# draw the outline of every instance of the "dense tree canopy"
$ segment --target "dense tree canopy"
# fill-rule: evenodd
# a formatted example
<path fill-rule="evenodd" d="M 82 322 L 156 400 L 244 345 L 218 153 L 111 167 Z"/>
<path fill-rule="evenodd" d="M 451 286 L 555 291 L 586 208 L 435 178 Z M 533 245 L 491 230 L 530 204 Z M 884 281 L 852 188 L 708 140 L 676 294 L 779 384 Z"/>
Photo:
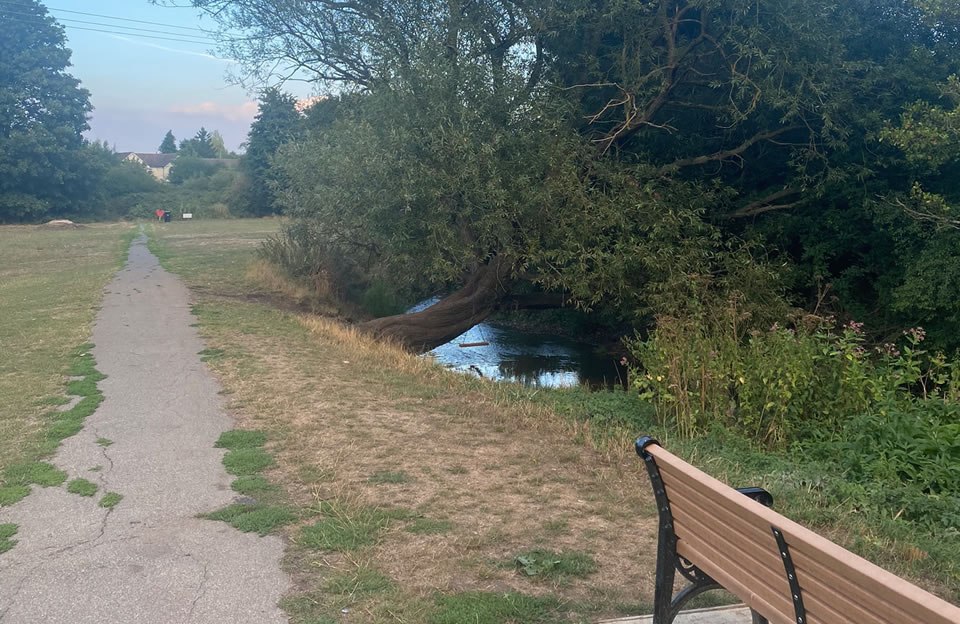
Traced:
<path fill-rule="evenodd" d="M 310 242 L 356 264 L 349 273 L 386 281 L 408 297 L 445 286 L 462 289 L 424 314 L 373 321 L 369 328 L 423 348 L 504 306 L 539 305 L 545 297 L 519 297 L 516 293 L 553 294 L 584 307 L 614 306 L 625 319 L 689 306 L 692 281 L 748 293 L 752 302 L 788 302 L 876 320 L 876 326 L 960 318 L 955 273 L 960 251 L 952 206 L 956 204 L 956 74 L 960 69 L 960 19 L 953 3 L 933 0 L 635 0 L 538 2 L 438 0 L 414 3 L 235 0 L 193 0 L 223 25 L 223 48 L 244 63 L 249 79 L 292 76 L 313 80 L 331 96 L 313 119 L 325 119 L 280 151 L 272 184 Z M 226 30 L 240 28 L 251 36 L 231 39 Z"/>
<path fill-rule="evenodd" d="M 102 159 L 85 147 L 82 132 L 87 129 L 87 114 L 92 110 L 88 92 L 79 86 L 79 81 L 66 72 L 70 62 L 70 51 L 66 48 L 63 31 L 36 0 L 24 0 L 15 4 L 0 3 L 0 221 L 36 220 L 52 215 L 74 214 L 95 191 L 105 168 Z"/>
<path fill-rule="evenodd" d="M 273 166 L 273 158 L 279 147 L 299 136 L 302 126 L 301 116 L 296 107 L 296 99 L 275 89 L 265 89 L 258 99 L 259 110 L 249 132 L 244 164 L 249 182 L 248 200 L 252 213 L 261 215 L 278 211 L 275 202 L 275 187 L 278 182 L 278 171 Z"/>

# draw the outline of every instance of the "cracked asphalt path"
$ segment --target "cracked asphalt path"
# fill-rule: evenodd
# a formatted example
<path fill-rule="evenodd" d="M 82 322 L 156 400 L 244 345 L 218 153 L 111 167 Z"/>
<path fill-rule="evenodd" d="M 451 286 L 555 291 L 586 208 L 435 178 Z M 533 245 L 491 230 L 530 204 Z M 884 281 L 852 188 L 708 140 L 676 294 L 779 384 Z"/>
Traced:
<path fill-rule="evenodd" d="M 99 384 L 106 398 L 79 434 L 65 441 L 51 462 L 72 478 L 82 477 L 99 484 L 97 495 L 89 498 L 67 493 L 65 485 L 55 489 L 34 486 L 31 495 L 12 507 L 0 509 L 0 523 L 18 523 L 17 546 L 0 557 L 0 621 L 4 624 L 83 624 L 278 623 L 288 621 L 276 605 L 290 582 L 279 566 L 284 546 L 279 538 L 240 533 L 225 523 L 196 519 L 196 514 L 213 511 L 235 501 L 222 462 L 223 451 L 212 448 L 220 433 L 233 427 L 218 394 L 220 388 L 197 354 L 205 347 L 192 326 L 188 292 L 179 280 L 161 268 L 140 235 L 131 248 L 128 263 L 109 286 L 92 334 L 98 369 L 109 377 Z M 122 502 L 111 510 L 98 507 L 98 499 L 109 490 L 124 495 Z M 95 443 L 100 436 L 114 442 L 106 448 Z"/>

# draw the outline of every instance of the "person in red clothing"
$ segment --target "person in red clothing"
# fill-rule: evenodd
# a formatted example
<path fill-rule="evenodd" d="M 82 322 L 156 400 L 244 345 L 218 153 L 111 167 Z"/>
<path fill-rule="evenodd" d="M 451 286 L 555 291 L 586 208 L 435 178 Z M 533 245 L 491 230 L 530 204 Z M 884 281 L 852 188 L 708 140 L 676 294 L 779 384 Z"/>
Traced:
<path fill-rule="evenodd" d="M 164 213 L 163 209 L 158 208 L 155 212 L 158 218 L 158 221 L 162 222 Z"/>

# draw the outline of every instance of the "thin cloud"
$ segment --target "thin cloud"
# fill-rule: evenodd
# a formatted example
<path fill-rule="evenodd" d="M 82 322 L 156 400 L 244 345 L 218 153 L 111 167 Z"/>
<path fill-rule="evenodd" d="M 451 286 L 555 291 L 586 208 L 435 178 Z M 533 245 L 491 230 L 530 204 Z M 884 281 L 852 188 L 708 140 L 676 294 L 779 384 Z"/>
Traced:
<path fill-rule="evenodd" d="M 230 64 L 235 64 L 237 61 L 217 57 L 211 54 L 174 48 L 150 42 L 132 39 L 118 35 L 110 34 L 106 36 L 129 43 L 162 50 L 186 55 L 202 57 L 219 62 Z"/>
<path fill-rule="evenodd" d="M 246 101 L 240 104 L 223 104 L 210 101 L 205 101 L 199 103 L 173 107 L 169 112 L 179 114 L 216 116 L 231 121 L 252 121 L 259 111 L 258 103 L 254 101 Z"/>

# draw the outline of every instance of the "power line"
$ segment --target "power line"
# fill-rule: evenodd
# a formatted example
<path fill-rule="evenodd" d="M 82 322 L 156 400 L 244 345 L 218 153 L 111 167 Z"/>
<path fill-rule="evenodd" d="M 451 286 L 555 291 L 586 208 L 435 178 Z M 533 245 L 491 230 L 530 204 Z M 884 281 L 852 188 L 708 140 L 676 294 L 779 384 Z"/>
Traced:
<path fill-rule="evenodd" d="M 210 42 L 185 39 L 144 34 L 102 29 L 90 28 L 68 24 L 63 25 L 73 30 L 79 30 L 104 33 L 135 38 L 153 39 L 186 43 L 198 45 L 210 45 Z M 32 25 L 36 22 L 32 22 L 16 17 L 11 17 L 10 20 Z"/>
<path fill-rule="evenodd" d="M 194 39 L 199 39 L 198 43 L 216 43 L 216 40 L 209 38 L 167 31 L 141 28 L 112 24 L 67 18 L 57 18 L 56 22 L 70 22 L 82 24 L 95 25 L 111 28 L 146 32 L 151 33 L 163 34 Z M 27 18 L 32 18 L 37 16 L 20 13 L 11 13 L 8 14 L 20 19 Z M 132 36 L 136 36 L 140 33 L 128 33 Z M 63 25 L 75 28 L 80 28 L 67 24 Z"/>
<path fill-rule="evenodd" d="M 160 26 L 164 27 L 208 33 L 208 31 L 198 28 L 175 25 L 143 20 L 100 14 L 50 7 L 46 7 L 48 10 L 53 11 L 108 19 L 118 21 L 132 22 L 156 26 Z M 6 4 L 14 8 L 23 8 L 25 5 L 19 5 L 9 0 L 0 0 L 0 4 Z"/>

